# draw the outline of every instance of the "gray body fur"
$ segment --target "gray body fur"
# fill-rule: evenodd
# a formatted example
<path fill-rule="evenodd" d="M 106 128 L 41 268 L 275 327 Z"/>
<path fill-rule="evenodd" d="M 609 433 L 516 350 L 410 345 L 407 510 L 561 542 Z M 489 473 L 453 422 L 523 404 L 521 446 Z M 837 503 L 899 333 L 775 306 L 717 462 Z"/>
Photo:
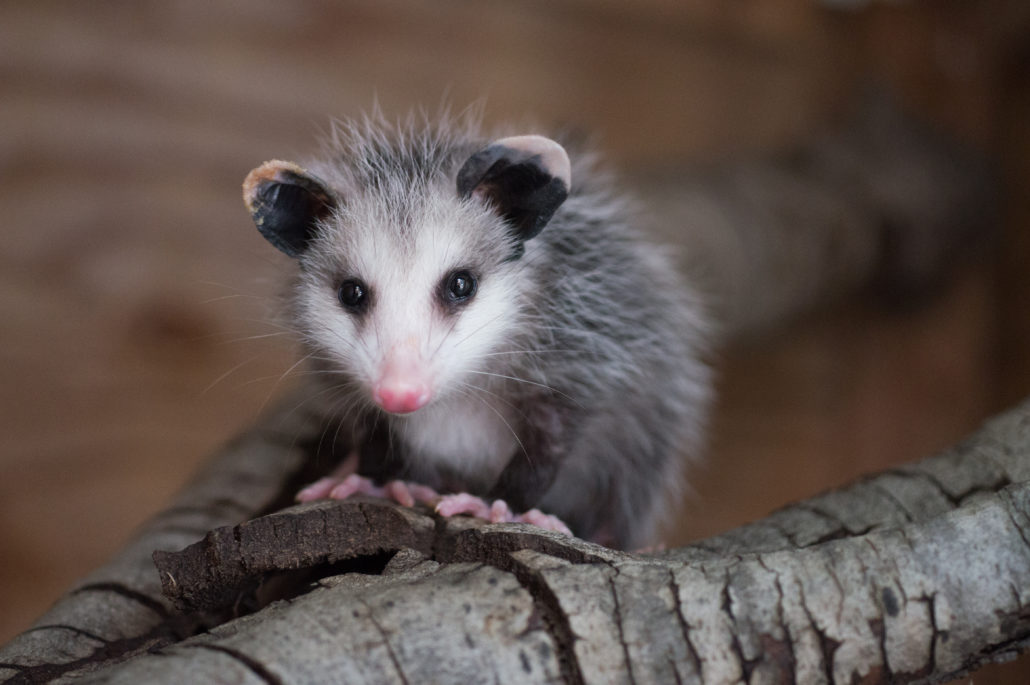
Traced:
<path fill-rule="evenodd" d="M 676 504 L 684 458 L 698 450 L 710 393 L 710 373 L 701 359 L 706 328 L 701 304 L 675 272 L 661 249 L 648 242 L 638 227 L 640 220 L 589 156 L 572 151 L 572 191 L 540 234 L 524 242 L 522 256 L 504 223 L 486 203 L 457 197 L 454 178 L 465 159 L 489 142 L 474 123 L 443 118 L 443 123 L 393 126 L 376 117 L 334 134 L 326 156 L 308 166 L 344 202 L 320 224 L 310 248 L 301 258 L 290 309 L 324 385 L 319 391 L 341 423 L 336 430 L 364 444 L 361 471 L 380 479 L 394 477 L 417 481 L 447 491 L 488 495 L 507 464 L 517 459 L 557 461 L 553 475 L 542 480 L 541 491 L 508 494 L 514 508 L 532 506 L 562 518 L 578 535 L 630 548 L 653 540 L 656 522 Z M 343 315 L 331 294 L 342 273 L 382 268 L 384 276 L 372 287 L 384 292 L 400 284 L 385 281 L 424 269 L 444 271 L 454 264 L 419 264 L 438 257 L 425 247 L 443 241 L 458 244 L 447 254 L 480 270 L 482 310 L 473 315 L 475 327 L 452 323 L 427 336 L 434 354 L 453 357 L 458 370 L 446 373 L 433 403 L 409 416 L 387 415 L 370 402 L 362 385 L 358 346 L 373 349 L 387 320 L 352 328 L 330 322 Z M 470 339 L 487 341 L 466 354 Z M 423 315 L 395 313 L 398 322 Z M 434 231 L 431 243 L 419 233 Z"/>

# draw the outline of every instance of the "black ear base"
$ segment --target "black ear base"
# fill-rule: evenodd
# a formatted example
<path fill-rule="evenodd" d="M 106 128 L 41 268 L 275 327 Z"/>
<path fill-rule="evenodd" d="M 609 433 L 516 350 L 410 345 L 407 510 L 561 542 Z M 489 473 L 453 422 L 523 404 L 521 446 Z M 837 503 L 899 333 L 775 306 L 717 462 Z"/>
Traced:
<path fill-rule="evenodd" d="M 571 169 L 567 153 L 557 142 L 541 136 L 529 135 L 500 139 L 474 154 L 464 163 L 457 176 L 457 189 L 460 197 L 465 198 L 476 195 L 488 200 L 512 227 L 516 235 L 523 241 L 531 239 L 543 229 L 569 194 Z"/>
<path fill-rule="evenodd" d="M 260 233 L 279 250 L 292 257 L 299 257 L 305 250 L 313 234 L 315 223 L 329 213 L 336 204 L 333 196 L 324 183 L 297 165 L 290 162 L 275 160 L 265 163 L 251 171 L 243 183 L 243 199 Z"/>

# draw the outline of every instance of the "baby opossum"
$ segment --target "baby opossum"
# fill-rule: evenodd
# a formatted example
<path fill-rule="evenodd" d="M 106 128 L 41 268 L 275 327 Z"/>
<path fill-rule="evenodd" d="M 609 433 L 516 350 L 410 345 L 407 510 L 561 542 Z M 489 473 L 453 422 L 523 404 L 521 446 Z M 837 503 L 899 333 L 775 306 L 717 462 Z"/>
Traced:
<path fill-rule="evenodd" d="M 558 142 L 536 134 L 486 139 L 475 121 L 449 117 L 392 124 L 379 115 L 337 127 L 324 157 L 304 167 L 281 161 L 266 162 L 249 174 L 243 196 L 262 235 L 299 265 L 291 296 L 291 314 L 323 385 L 311 391 L 331 399 L 339 426 L 359 442 L 358 472 L 381 483 L 395 479 L 418 482 L 441 492 L 465 492 L 505 501 L 517 512 L 534 507 L 563 519 L 575 534 L 624 548 L 646 544 L 677 490 L 684 454 L 697 449 L 710 393 L 710 374 L 702 358 L 706 327 L 701 303 L 679 278 L 661 250 L 641 237 L 638 217 L 586 154 L 570 156 Z"/>

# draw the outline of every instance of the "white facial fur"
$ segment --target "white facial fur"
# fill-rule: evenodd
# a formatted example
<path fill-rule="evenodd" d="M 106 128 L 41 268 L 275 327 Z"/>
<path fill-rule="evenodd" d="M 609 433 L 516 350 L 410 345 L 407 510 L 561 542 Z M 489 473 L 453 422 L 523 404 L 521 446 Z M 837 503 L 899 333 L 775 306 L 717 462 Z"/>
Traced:
<path fill-rule="evenodd" d="M 377 198 L 352 198 L 330 220 L 330 229 L 313 244 L 303 272 L 297 301 L 308 339 L 333 360 L 333 366 L 358 383 L 371 403 L 374 387 L 388 365 L 402 357 L 404 369 L 428 384 L 433 399 L 418 412 L 429 412 L 434 404 L 472 395 L 484 396 L 482 389 L 497 384 L 480 372 L 492 354 L 506 350 L 519 317 L 520 279 L 515 277 L 522 264 L 503 260 L 512 251 L 509 239 L 499 221 L 476 200 L 462 201 L 443 193 L 423 195 L 416 204 L 399 209 Z M 441 283 L 457 269 L 467 269 L 478 278 L 476 294 L 464 304 L 448 307 L 441 300 Z M 336 294 L 341 281 L 350 278 L 360 279 L 367 287 L 371 303 L 364 314 L 354 314 L 341 305 Z"/>

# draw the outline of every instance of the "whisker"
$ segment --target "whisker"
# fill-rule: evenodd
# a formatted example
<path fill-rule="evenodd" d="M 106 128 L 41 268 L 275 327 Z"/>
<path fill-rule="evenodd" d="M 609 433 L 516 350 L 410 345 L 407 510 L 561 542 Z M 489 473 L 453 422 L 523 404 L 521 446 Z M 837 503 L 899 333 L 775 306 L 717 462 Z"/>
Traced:
<path fill-rule="evenodd" d="M 480 387 L 467 383 L 461 383 L 457 390 L 464 388 L 476 392 L 488 394 L 496 400 L 508 406 L 520 415 L 523 419 L 527 418 L 524 412 L 518 406 L 504 398 L 504 397 L 485 388 Z"/>
<path fill-rule="evenodd" d="M 234 366 L 213 381 L 199 393 L 199 398 L 204 396 L 217 385 L 226 378 L 243 367 L 258 359 L 262 355 L 256 355 Z"/>
<path fill-rule="evenodd" d="M 475 374 L 502 378 L 543 388 L 562 396 L 571 401 L 582 408 L 582 404 L 570 396 L 548 385 L 529 380 L 507 375 L 480 371 L 470 370 L 469 373 Z"/>
<path fill-rule="evenodd" d="M 505 418 L 499 411 L 483 398 L 473 393 L 466 392 L 464 388 L 459 387 L 455 390 L 460 393 L 478 400 L 497 415 L 497 416 L 507 428 L 514 438 L 528 461 L 532 464 L 532 460 L 524 445 L 516 432 Z M 471 389 L 473 386 L 464 386 Z"/>

